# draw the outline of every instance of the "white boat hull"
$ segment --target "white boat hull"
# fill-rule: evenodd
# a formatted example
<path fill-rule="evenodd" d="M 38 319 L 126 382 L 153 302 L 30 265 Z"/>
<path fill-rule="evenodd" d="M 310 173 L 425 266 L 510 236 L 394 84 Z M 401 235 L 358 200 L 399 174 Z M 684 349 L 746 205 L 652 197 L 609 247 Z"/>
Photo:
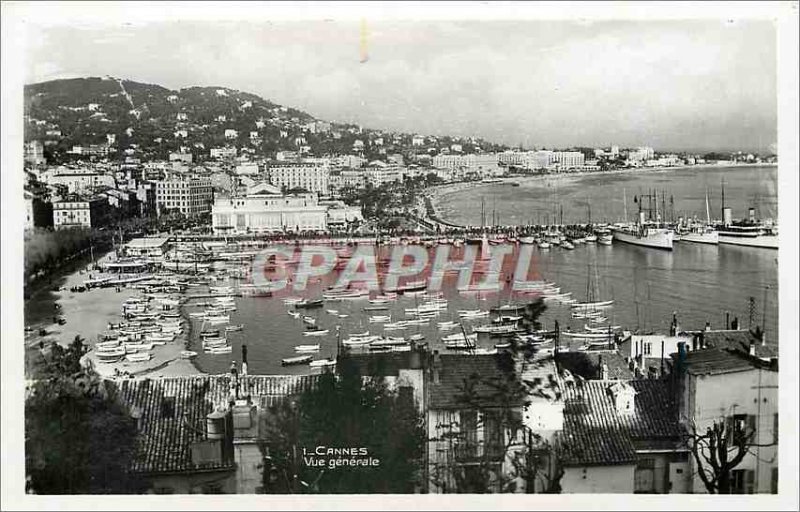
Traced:
<path fill-rule="evenodd" d="M 697 233 L 683 233 L 676 237 L 676 241 L 697 243 L 713 245 L 718 245 L 720 241 L 718 232 L 714 231 L 715 232 Z"/>
<path fill-rule="evenodd" d="M 753 237 L 732 236 L 721 234 L 719 234 L 719 244 L 734 245 L 742 246 L 774 249 L 778 249 L 778 237 L 773 235 L 760 235 Z"/>
<path fill-rule="evenodd" d="M 613 233 L 613 238 L 618 241 L 640 246 L 668 250 L 672 250 L 674 234 L 671 230 L 649 230 L 648 233 L 640 236 L 623 230 L 615 230 Z"/>

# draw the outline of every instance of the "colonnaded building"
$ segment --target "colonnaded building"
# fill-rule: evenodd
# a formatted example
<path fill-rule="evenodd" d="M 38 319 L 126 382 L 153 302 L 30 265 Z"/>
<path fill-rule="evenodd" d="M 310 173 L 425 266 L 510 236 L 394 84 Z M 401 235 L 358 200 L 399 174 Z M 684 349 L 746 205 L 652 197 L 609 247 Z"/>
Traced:
<path fill-rule="evenodd" d="M 265 233 L 283 231 L 326 231 L 330 227 L 345 227 L 347 222 L 364 221 L 359 207 L 347 207 L 337 202 L 321 203 L 317 194 L 312 192 L 293 194 L 285 194 L 278 188 L 267 183 L 261 183 L 249 188 L 245 194 L 216 198 L 212 208 L 212 225 L 215 233 Z"/>

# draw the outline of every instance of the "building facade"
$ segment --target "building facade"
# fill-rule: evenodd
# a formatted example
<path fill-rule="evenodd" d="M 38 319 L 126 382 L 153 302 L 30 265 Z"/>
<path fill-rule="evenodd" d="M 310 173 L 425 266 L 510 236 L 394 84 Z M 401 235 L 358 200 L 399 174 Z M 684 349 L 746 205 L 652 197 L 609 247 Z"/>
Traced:
<path fill-rule="evenodd" d="M 210 178 L 190 177 L 188 178 L 174 178 L 157 182 L 156 189 L 156 200 L 159 212 L 176 211 L 188 216 L 210 212 L 213 198 L 212 185 Z"/>
<path fill-rule="evenodd" d="M 274 163 L 269 165 L 267 172 L 269 182 L 276 187 L 286 190 L 300 188 L 326 196 L 329 192 L 329 182 L 330 168 L 328 164 L 317 162 L 285 162 L 280 164 Z"/>
<path fill-rule="evenodd" d="M 323 231 L 327 229 L 327 206 L 319 205 L 316 193 L 310 193 L 287 195 L 275 187 L 267 184 L 261 184 L 250 188 L 244 196 L 221 197 L 216 199 L 212 208 L 212 226 L 215 233 L 263 233 L 289 231 L 297 232 L 304 231 Z"/>
<path fill-rule="evenodd" d="M 53 224 L 56 229 L 73 228 L 77 227 L 84 228 L 92 228 L 102 226 L 106 223 L 108 216 L 108 212 L 109 206 L 107 200 L 103 198 L 94 197 L 85 199 L 79 198 L 72 198 L 54 202 L 53 205 Z"/>

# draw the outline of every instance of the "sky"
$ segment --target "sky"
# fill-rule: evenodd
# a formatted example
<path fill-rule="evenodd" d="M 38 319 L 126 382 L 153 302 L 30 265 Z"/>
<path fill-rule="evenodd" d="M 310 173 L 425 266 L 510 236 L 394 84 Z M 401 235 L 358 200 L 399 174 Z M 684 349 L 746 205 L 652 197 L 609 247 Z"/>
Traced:
<path fill-rule="evenodd" d="M 214 22 L 200 21 L 37 26 L 28 25 L 25 64 L 26 84 L 64 77 L 109 75 L 169 87 L 222 86 L 254 93 L 279 104 L 295 107 L 326 120 L 359 123 L 365 127 L 425 134 L 472 136 L 527 148 L 606 147 L 613 144 L 628 147 L 646 145 L 661 150 L 766 150 L 777 141 L 776 32 L 772 22 L 755 20 L 625 21 L 401 21 L 344 21 Z"/>

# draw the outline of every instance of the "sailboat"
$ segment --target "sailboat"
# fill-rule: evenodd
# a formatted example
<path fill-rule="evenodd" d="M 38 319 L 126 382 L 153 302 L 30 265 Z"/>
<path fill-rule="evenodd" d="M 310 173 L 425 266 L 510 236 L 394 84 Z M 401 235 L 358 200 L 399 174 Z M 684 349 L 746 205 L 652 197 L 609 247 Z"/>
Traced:
<path fill-rule="evenodd" d="M 595 265 L 595 278 L 594 283 L 592 280 L 591 265 L 588 266 L 587 288 L 586 301 L 584 302 L 577 302 L 571 305 L 573 312 L 582 315 L 582 318 L 586 318 L 592 316 L 599 316 L 600 313 L 595 311 L 596 309 L 610 307 L 615 302 L 612 300 L 597 300 L 599 293 L 597 290 L 597 269 Z"/>
<path fill-rule="evenodd" d="M 705 224 L 697 222 L 696 220 L 690 220 L 683 224 L 679 225 L 676 231 L 676 239 L 680 241 L 715 245 L 719 245 L 719 233 L 711 227 L 708 193 L 706 189 L 705 199 L 706 213 L 706 220 Z"/>

